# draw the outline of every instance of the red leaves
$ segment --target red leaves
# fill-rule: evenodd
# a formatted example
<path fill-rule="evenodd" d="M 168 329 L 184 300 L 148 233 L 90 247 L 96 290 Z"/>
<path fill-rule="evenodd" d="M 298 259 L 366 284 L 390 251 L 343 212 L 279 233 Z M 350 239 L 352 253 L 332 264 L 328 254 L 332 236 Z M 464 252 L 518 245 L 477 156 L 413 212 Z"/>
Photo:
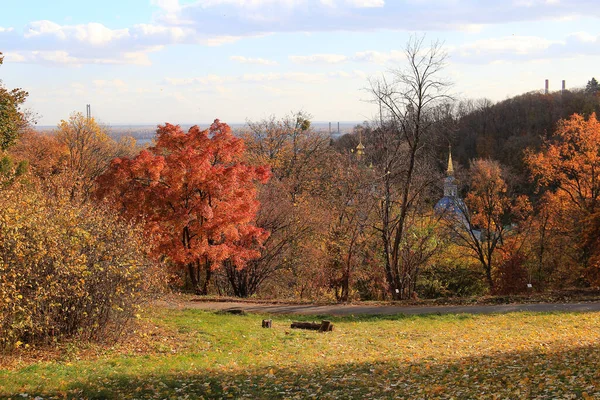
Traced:
<path fill-rule="evenodd" d="M 216 120 L 208 130 L 200 130 L 196 125 L 185 132 L 177 125 L 166 124 L 158 127 L 155 146 L 143 151 L 132 159 L 117 159 L 112 162 L 110 171 L 100 179 L 100 195 L 111 197 L 131 219 L 143 217 L 148 228 L 158 232 L 158 250 L 183 266 L 202 261 L 214 267 L 229 259 L 241 268 L 247 260 L 259 256 L 256 250 L 268 236 L 268 232 L 251 225 L 259 206 L 256 197 L 256 182 L 266 182 L 271 174 L 267 167 L 247 165 L 243 140 L 233 136 L 228 125 Z"/>

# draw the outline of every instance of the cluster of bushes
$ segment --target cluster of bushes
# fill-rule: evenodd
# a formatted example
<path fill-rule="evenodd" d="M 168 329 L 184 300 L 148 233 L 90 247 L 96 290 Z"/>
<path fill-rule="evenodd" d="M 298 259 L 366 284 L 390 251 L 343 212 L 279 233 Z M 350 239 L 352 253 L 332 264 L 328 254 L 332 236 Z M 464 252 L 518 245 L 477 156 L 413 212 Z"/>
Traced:
<path fill-rule="evenodd" d="M 150 256 L 150 240 L 139 225 L 125 220 L 106 204 L 93 198 L 96 177 L 107 168 L 111 159 L 134 149 L 131 145 L 114 142 L 93 119 L 86 119 L 75 113 L 68 121 L 63 121 L 54 135 L 42 135 L 32 131 L 22 132 L 12 147 L 0 153 L 0 351 L 75 338 L 82 340 L 103 340 L 117 337 L 138 312 L 140 306 L 150 295 L 163 287 L 164 274 L 156 260 Z"/>
<path fill-rule="evenodd" d="M 64 199 L 50 198 L 31 187 L 21 187 L 0 191 L 0 332 L 0 346 L 6 348 L 76 336 L 85 339 L 100 339 L 118 333 L 135 313 L 146 290 L 156 282 L 157 271 L 144 252 L 143 240 L 139 229 L 122 221 L 97 205 L 73 203 Z"/>

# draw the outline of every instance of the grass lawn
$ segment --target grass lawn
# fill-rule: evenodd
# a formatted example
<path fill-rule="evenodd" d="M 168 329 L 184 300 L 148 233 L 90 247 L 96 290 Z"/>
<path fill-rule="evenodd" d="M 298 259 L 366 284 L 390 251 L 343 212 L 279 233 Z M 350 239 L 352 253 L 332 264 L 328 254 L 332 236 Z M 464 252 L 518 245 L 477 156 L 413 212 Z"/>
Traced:
<path fill-rule="evenodd" d="M 121 344 L 109 348 L 66 346 L 45 357 L 48 361 L 28 361 L 28 353 L 40 350 L 23 350 L 19 357 L 6 358 L 0 370 L 0 398 L 102 398 L 218 399 L 307 398 L 330 399 L 408 398 L 503 399 L 532 398 L 600 398 L 600 313 L 567 314 L 563 313 L 543 314 L 520 313 L 497 315 L 475 315 L 356 317 L 330 318 L 335 324 L 335 331 L 327 333 L 289 329 L 292 320 L 320 320 L 320 317 L 241 315 L 223 315 L 197 310 L 153 309 L 140 319 L 142 328 Z M 273 318 L 273 329 L 261 329 L 261 318 Z"/>

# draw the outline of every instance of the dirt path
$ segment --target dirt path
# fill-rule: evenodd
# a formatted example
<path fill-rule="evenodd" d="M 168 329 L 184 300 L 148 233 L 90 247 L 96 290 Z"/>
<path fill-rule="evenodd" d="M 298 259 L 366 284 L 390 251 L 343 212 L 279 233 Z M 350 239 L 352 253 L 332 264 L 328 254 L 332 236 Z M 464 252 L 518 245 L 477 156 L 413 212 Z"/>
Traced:
<path fill-rule="evenodd" d="M 587 312 L 600 311 L 600 302 L 579 303 L 533 304 L 481 305 L 465 306 L 406 306 L 384 305 L 304 305 L 270 304 L 239 302 L 192 302 L 183 303 L 183 308 L 191 308 L 216 311 L 241 310 L 251 313 L 284 314 L 325 315 L 345 316 L 350 315 L 382 315 L 405 314 L 449 314 L 464 313 L 475 314 L 504 313 L 524 311 L 535 312 Z"/>

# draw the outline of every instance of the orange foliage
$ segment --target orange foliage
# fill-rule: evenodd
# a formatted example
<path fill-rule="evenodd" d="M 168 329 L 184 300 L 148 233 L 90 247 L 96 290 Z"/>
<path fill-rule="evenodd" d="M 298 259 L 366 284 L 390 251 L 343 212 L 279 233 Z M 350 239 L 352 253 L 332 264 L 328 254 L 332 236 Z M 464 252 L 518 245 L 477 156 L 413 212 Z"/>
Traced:
<path fill-rule="evenodd" d="M 575 114 L 569 119 L 560 121 L 554 136 L 539 153 L 528 153 L 526 159 L 534 177 L 538 179 L 539 184 L 556 190 L 547 195 L 554 205 L 560 204 L 559 209 L 554 210 L 556 220 L 561 229 L 561 234 L 570 238 L 572 246 L 577 249 L 576 263 L 587 269 L 588 281 L 598 283 L 600 251 L 598 243 L 598 229 L 597 216 L 600 210 L 600 123 L 593 113 L 587 120 L 581 115 Z"/>
<path fill-rule="evenodd" d="M 538 153 L 528 153 L 527 161 L 532 171 L 533 175 L 539 179 L 540 184 L 550 186 L 556 185 L 558 191 L 563 192 L 567 195 L 572 206 L 588 214 L 594 213 L 598 208 L 600 197 L 600 124 L 594 113 L 586 120 L 582 115 L 574 114 L 570 119 L 560 121 L 552 142 L 546 143 L 545 149 Z"/>
<path fill-rule="evenodd" d="M 248 260 L 258 257 L 260 253 L 256 249 L 268 236 L 268 232 L 251 224 L 258 209 L 256 182 L 266 182 L 270 175 L 268 168 L 247 165 L 243 140 L 233 136 L 228 125 L 215 120 L 208 130 L 201 130 L 195 125 L 186 134 L 179 126 L 167 124 L 158 128 L 155 146 L 143 151 L 134 158 L 115 159 L 108 172 L 99 179 L 100 188 L 98 194 L 102 197 L 109 197 L 122 207 L 125 214 L 131 218 L 143 218 L 148 231 L 158 235 L 157 253 L 168 257 L 187 273 L 193 287 L 198 293 L 206 293 L 211 271 L 226 262 L 231 262 L 239 268 L 243 268 Z M 200 287 L 201 272 L 207 273 L 204 282 Z"/>
<path fill-rule="evenodd" d="M 490 290 L 494 290 L 493 272 L 495 268 L 494 256 L 496 251 L 501 248 L 506 237 L 514 228 L 513 224 L 523 220 L 529 213 L 531 209 L 528 199 L 524 196 L 513 197 L 509 193 L 502 169 L 499 163 L 491 160 L 474 160 L 471 169 L 471 190 L 465 199 L 469 209 L 464 215 L 467 220 L 464 225 L 467 229 L 457 229 L 457 233 L 462 243 L 472 250 L 475 256 L 481 264 L 485 272 Z"/>

